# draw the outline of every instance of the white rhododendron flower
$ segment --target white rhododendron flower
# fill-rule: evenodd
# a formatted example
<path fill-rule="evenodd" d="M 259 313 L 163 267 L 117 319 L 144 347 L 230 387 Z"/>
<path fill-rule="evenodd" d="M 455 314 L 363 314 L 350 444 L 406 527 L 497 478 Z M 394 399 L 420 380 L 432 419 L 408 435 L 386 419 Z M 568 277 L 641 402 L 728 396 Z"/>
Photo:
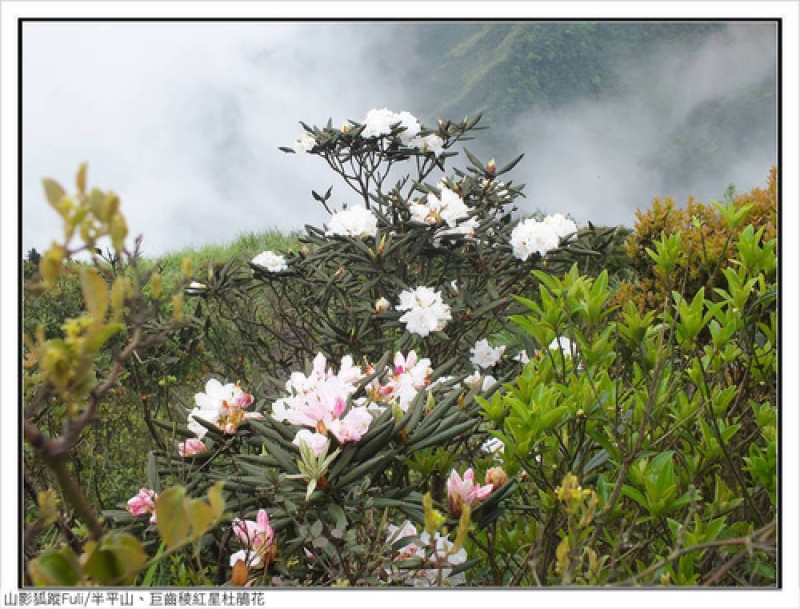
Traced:
<path fill-rule="evenodd" d="M 468 218 L 469 209 L 460 196 L 441 182 L 438 186 L 440 192 L 438 196 L 434 193 L 428 193 L 425 204 L 413 203 L 409 205 L 412 220 L 422 223 L 431 224 L 436 224 L 443 220 L 450 228 L 456 228 L 459 222 Z"/>
<path fill-rule="evenodd" d="M 419 537 L 420 542 L 424 544 L 429 550 L 428 559 L 436 568 L 423 571 L 424 580 L 417 580 L 414 584 L 424 586 L 439 586 L 440 576 L 442 584 L 452 586 L 466 584 L 466 578 L 464 572 L 451 576 L 453 568 L 467 560 L 467 552 L 463 547 L 456 552 L 453 552 L 453 543 L 448 536 L 443 536 L 437 531 L 432 538 L 429 533 L 423 532 Z"/>
<path fill-rule="evenodd" d="M 475 343 L 475 345 L 471 350 L 471 357 L 470 362 L 477 367 L 482 368 L 490 368 L 497 364 L 505 350 L 505 346 L 496 347 L 496 348 L 491 347 L 486 339 L 481 339 Z"/>
<path fill-rule="evenodd" d="M 202 441 L 208 430 L 196 420 L 201 419 L 214 425 L 227 434 L 233 434 L 243 419 L 252 418 L 263 418 L 260 413 L 247 413 L 243 411 L 254 402 L 253 396 L 243 391 L 238 385 L 231 383 L 224 385 L 215 379 L 210 379 L 206 384 L 205 393 L 196 393 L 195 398 L 196 407 L 189 412 L 187 426 Z"/>
<path fill-rule="evenodd" d="M 418 534 L 416 527 L 407 519 L 400 528 L 392 524 L 387 526 L 387 540 L 391 545 L 399 540 L 408 537 L 416 537 Z M 398 560 L 406 560 L 417 557 L 424 558 L 424 546 L 411 542 L 399 549 L 396 556 Z"/>
<path fill-rule="evenodd" d="M 450 540 L 448 536 L 443 536 L 438 532 L 432 537 L 426 531 L 419 535 L 416 527 L 407 519 L 400 528 L 395 525 L 387 525 L 387 541 L 393 545 L 401 539 L 411 537 L 416 539 L 395 551 L 392 557 L 396 561 L 401 561 L 417 558 L 425 560 L 426 565 L 435 568 L 410 569 L 400 571 L 393 567 L 395 573 L 408 573 L 407 583 L 419 587 L 438 586 L 441 578 L 441 584 L 451 586 L 465 584 L 466 580 L 464 573 L 451 576 L 453 568 L 467 560 L 467 553 L 463 547 L 456 552 L 453 551 L 454 544 Z"/>
<path fill-rule="evenodd" d="M 542 222 L 553 229 L 559 237 L 564 237 L 570 234 L 577 232 L 577 227 L 574 221 L 567 218 L 558 212 L 557 214 L 546 217 Z"/>
<path fill-rule="evenodd" d="M 514 228 L 511 234 L 511 244 L 513 248 L 514 256 L 522 260 L 526 260 L 534 253 L 539 253 L 542 257 L 549 251 L 557 248 L 561 238 L 577 231 L 577 227 L 574 222 L 566 218 L 561 214 L 556 214 L 539 221 L 532 219 L 528 219 L 521 222 Z"/>
<path fill-rule="evenodd" d="M 470 389 L 476 389 L 482 386 L 483 377 L 480 371 L 476 369 L 474 372 L 464 379 L 463 384 Z"/>
<path fill-rule="evenodd" d="M 404 290 L 399 297 L 399 303 L 396 308 L 401 311 L 405 311 L 404 315 L 400 317 L 400 321 L 404 323 L 408 331 L 424 337 L 435 331 L 443 330 L 446 325 L 452 318 L 449 306 L 442 301 L 441 293 L 425 286 L 421 286 L 413 290 Z"/>
<path fill-rule="evenodd" d="M 385 373 L 381 378 L 376 377 L 367 387 L 368 397 L 373 401 L 372 408 L 380 412 L 386 407 L 381 404 L 397 404 L 403 412 L 407 411 L 409 406 L 417 394 L 419 390 L 429 385 L 429 378 L 432 373 L 431 361 L 427 358 L 418 359 L 416 352 L 412 350 L 405 356 L 400 352 L 396 353 L 391 366 L 387 366 Z"/>
<path fill-rule="evenodd" d="M 316 144 L 315 138 L 309 134 L 304 134 L 297 140 L 293 146 L 294 151 L 297 153 L 303 153 L 310 152 Z"/>
<path fill-rule="evenodd" d="M 419 132 L 421 127 L 416 117 L 415 117 L 410 113 L 406 111 L 402 111 L 396 115 L 396 122 L 400 122 L 401 126 L 405 128 L 405 130 L 400 132 L 398 138 L 405 144 L 409 144 L 411 140 L 415 138 Z"/>
<path fill-rule="evenodd" d="M 326 235 L 334 235 L 352 237 L 371 236 L 375 236 L 377 232 L 377 219 L 373 212 L 367 209 L 363 206 L 355 206 L 334 213 L 329 220 Z"/>
<path fill-rule="evenodd" d="M 252 263 L 265 268 L 270 272 L 281 272 L 287 270 L 288 266 L 284 257 L 271 251 L 263 251 L 254 258 L 252 259 Z"/>
<path fill-rule="evenodd" d="M 362 137 L 379 137 L 391 134 L 391 125 L 399 122 L 396 114 L 387 108 L 373 109 L 369 111 L 362 122 L 365 127 L 362 133 Z"/>
<path fill-rule="evenodd" d="M 552 227 L 533 219 L 527 219 L 516 226 L 512 231 L 510 241 L 513 248 L 513 252 L 515 257 L 523 261 L 528 259 L 532 254 L 537 253 L 543 257 L 549 251 L 558 247 L 559 243 L 559 237 Z"/>
<path fill-rule="evenodd" d="M 491 387 L 497 382 L 496 378 L 491 375 L 482 375 L 480 371 L 476 369 L 473 373 L 464 379 L 463 384 L 470 389 L 476 389 L 480 388 L 481 391 L 485 391 Z"/>
<path fill-rule="evenodd" d="M 444 152 L 444 140 L 439 136 L 435 134 L 431 134 L 424 136 L 418 136 L 410 140 L 409 146 L 418 148 L 424 152 L 428 152 L 438 156 Z"/>
<path fill-rule="evenodd" d="M 418 134 L 421 128 L 417 118 L 407 111 L 396 113 L 386 108 L 370 110 L 362 122 L 365 127 L 362 133 L 362 137 L 380 137 L 390 135 L 392 130 L 392 125 L 398 125 L 404 129 L 399 132 L 398 136 L 401 142 L 408 145 Z"/>
<path fill-rule="evenodd" d="M 493 437 L 488 439 L 481 445 L 481 449 L 486 452 L 492 454 L 496 454 L 504 451 L 505 445 L 499 438 Z"/>
<path fill-rule="evenodd" d="M 530 358 L 527 353 L 527 351 L 523 349 L 523 350 L 513 357 L 514 360 L 519 362 L 523 364 L 523 365 L 527 364 L 530 360 Z"/>
<path fill-rule="evenodd" d="M 548 347 L 549 350 L 560 349 L 565 356 L 571 357 L 574 349 L 574 345 L 571 340 L 565 337 L 557 337 L 552 341 Z"/>
<path fill-rule="evenodd" d="M 240 561 L 244 562 L 247 567 L 255 569 L 262 567 L 262 561 L 259 554 L 251 550 L 243 549 L 231 554 L 229 562 L 230 566 L 233 567 Z"/>

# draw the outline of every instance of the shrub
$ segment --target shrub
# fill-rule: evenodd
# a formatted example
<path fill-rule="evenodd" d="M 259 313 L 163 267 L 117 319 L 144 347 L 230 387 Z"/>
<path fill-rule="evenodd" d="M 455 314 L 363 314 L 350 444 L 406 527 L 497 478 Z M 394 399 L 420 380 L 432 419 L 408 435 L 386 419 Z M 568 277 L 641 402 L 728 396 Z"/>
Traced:
<path fill-rule="evenodd" d="M 766 189 L 754 188 L 751 192 L 728 198 L 728 209 L 735 211 L 735 223 L 729 222 L 718 203 L 704 204 L 690 197 L 684 209 L 676 207 L 672 198 L 655 199 L 650 209 L 637 212 L 635 227 L 625 246 L 634 278 L 623 283 L 615 301 L 619 305 L 631 300 L 643 311 L 662 307 L 665 298 L 675 289 L 687 295 L 696 294 L 702 287 L 710 295 L 716 287 L 725 287 L 724 269 L 728 267 L 733 246 L 742 228 L 752 224 L 756 229 L 764 227 L 763 238 L 765 242 L 776 238 L 777 194 L 777 167 L 770 170 Z M 681 233 L 684 248 L 678 255 L 675 266 L 669 276 L 662 275 L 651 263 L 648 253 L 664 235 L 668 236 Z"/>
<path fill-rule="evenodd" d="M 776 240 L 744 219 L 752 207 L 714 206 L 728 232 L 707 286 L 670 282 L 686 259 L 687 243 L 682 231 L 655 234 L 637 274 L 661 281 L 661 307 L 631 301 L 615 306 L 615 280 L 628 272 L 616 257 L 621 230 L 578 227 L 563 215 L 515 220 L 513 204 L 523 188 L 498 181 L 520 158 L 499 169 L 465 151 L 469 164 L 442 176 L 455 144 L 467 139 L 477 120 L 424 129 L 412 115 L 383 109 L 339 129 L 308 127 L 290 152 L 317 154 L 356 194 L 357 204 L 333 210 L 332 191 L 312 194 L 332 215 L 324 228 L 308 227 L 297 252 L 264 251 L 247 263 L 227 261 L 185 287 L 194 314 L 185 319 L 182 298 L 164 293 L 157 269 L 142 270 L 136 254 L 124 248 L 125 227 L 112 194 L 86 192 L 80 172 L 75 201 L 53 182 L 45 182 L 49 200 L 65 220 L 67 243 L 53 246 L 39 261 L 44 284 L 54 286 L 76 230 L 91 252 L 97 236 L 110 235 L 117 255 L 110 267 L 97 260 L 79 273 L 85 312 L 63 324 L 63 335 L 48 339 L 41 328 L 29 342 L 29 370 L 38 396 L 57 396 L 66 408 L 64 435 L 50 439 L 26 417 L 24 438 L 54 475 L 90 537 L 65 535 L 69 547 L 47 549 L 27 566 L 32 582 L 45 584 L 240 585 L 614 585 L 667 584 L 774 585 L 776 578 Z M 163 390 L 164 417 L 145 417 L 159 442 L 123 510 L 105 510 L 108 534 L 63 464 L 103 400 L 122 376 L 138 348 Z M 197 375 L 188 348 L 204 348 L 211 371 L 188 386 L 171 374 Z M 39 531 L 59 518 L 51 494 L 39 494 Z"/>
<path fill-rule="evenodd" d="M 454 455 L 460 455 L 467 469 L 487 435 L 480 431 L 476 395 L 521 369 L 512 356 L 525 345 L 506 348 L 497 344 L 512 329 L 507 316 L 520 307 L 510 295 L 527 290 L 536 279 L 529 271 L 546 264 L 553 269 L 563 268 L 577 256 L 598 256 L 582 238 L 613 240 L 615 229 L 581 231 L 562 215 L 520 222 L 511 216 L 522 187 L 499 181 L 522 157 L 501 168 L 466 153 L 470 165 L 439 178 L 455 144 L 467 138 L 479 121 L 441 122 L 435 131 L 419 127 L 407 116 L 394 115 L 384 124 L 374 112 L 362 123 L 320 128 L 307 126 L 293 151 L 320 156 L 355 193 L 356 204 L 333 209 L 332 192 L 312 194 L 332 215 L 324 228 L 307 227 L 298 252 L 264 252 L 245 266 L 234 261 L 195 281 L 188 290 L 198 301 L 198 317 L 206 329 L 206 341 L 227 354 L 216 363 L 231 378 L 248 381 L 224 391 L 253 391 L 253 408 L 232 413 L 226 405 L 208 409 L 201 397 L 186 426 L 173 427 L 179 438 L 202 437 L 203 446 L 189 458 L 179 456 L 176 449 L 155 452 L 160 478 L 201 492 L 216 480 L 226 480 L 227 499 L 239 519 L 252 519 L 264 507 L 280 544 L 274 569 L 282 581 L 318 585 L 344 580 L 354 585 L 433 578 L 436 538 L 456 556 L 460 550 L 430 516 L 426 522 L 423 498 L 428 491 L 436 505 L 446 501 L 444 482 Z M 408 531 L 424 525 L 432 539 L 418 547 L 416 569 L 401 577 L 390 568 L 392 554 L 385 542 L 388 523 Z M 219 576 L 225 578 L 233 539 L 224 529 L 215 535 L 207 559 Z M 509 485 L 476 513 L 490 521 Z M 414 174 L 396 177 L 398 170 L 410 166 Z M 460 574 L 448 567 L 446 579 Z M 217 394 L 216 380 L 207 391 Z"/>

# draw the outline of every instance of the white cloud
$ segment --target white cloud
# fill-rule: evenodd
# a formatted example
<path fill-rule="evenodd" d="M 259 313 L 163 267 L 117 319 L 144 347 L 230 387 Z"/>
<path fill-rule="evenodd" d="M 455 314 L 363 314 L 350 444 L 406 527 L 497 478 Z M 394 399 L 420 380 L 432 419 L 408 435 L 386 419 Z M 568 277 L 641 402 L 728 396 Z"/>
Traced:
<path fill-rule="evenodd" d="M 189 245 L 228 242 L 240 233 L 275 227 L 288 230 L 323 221 L 325 212 L 310 197 L 310 189 L 326 190 L 336 179 L 319 159 L 281 153 L 277 146 L 291 145 L 301 132 L 299 121 L 322 124 L 329 118 L 342 122 L 348 118 L 360 119 L 368 109 L 379 104 L 397 107 L 402 100 L 401 84 L 376 62 L 377 29 L 371 24 L 248 22 L 241 23 L 29 22 L 24 25 L 23 246 L 44 248 L 60 231 L 57 217 L 45 204 L 39 180 L 47 175 L 69 185 L 80 162 L 88 160 L 90 184 L 119 193 L 132 233 L 145 235 L 144 252 L 154 255 Z M 334 188 L 340 203 L 347 202 L 345 188 Z"/>

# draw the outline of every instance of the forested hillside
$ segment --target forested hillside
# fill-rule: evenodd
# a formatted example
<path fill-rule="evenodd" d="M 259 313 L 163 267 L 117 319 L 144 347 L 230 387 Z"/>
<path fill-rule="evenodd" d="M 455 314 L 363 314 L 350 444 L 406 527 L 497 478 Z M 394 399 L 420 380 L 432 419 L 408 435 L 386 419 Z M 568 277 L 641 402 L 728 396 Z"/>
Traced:
<path fill-rule="evenodd" d="M 507 142 L 507 132 L 516 129 L 531 112 L 579 110 L 593 102 L 619 107 L 646 107 L 665 118 L 656 142 L 648 142 L 648 153 L 641 161 L 643 170 L 654 167 L 668 177 L 661 186 L 666 191 L 679 192 L 710 176 L 720 176 L 727 180 L 740 179 L 729 175 L 731 166 L 747 164 L 754 148 L 769 156 L 775 148 L 777 111 L 777 74 L 767 68 L 766 75 L 751 75 L 749 66 L 741 65 L 739 74 L 698 74 L 693 62 L 702 62 L 707 55 L 731 53 L 732 40 L 745 45 L 748 39 L 772 37 L 774 24 L 737 24 L 714 22 L 497 22 L 432 22 L 415 25 L 412 33 L 418 65 L 407 73 L 421 91 L 430 91 L 424 113 L 432 118 L 473 116 L 482 111 L 485 123 L 494 127 L 484 139 L 487 152 L 501 149 Z M 681 88 L 669 84 L 673 82 L 687 83 Z"/>

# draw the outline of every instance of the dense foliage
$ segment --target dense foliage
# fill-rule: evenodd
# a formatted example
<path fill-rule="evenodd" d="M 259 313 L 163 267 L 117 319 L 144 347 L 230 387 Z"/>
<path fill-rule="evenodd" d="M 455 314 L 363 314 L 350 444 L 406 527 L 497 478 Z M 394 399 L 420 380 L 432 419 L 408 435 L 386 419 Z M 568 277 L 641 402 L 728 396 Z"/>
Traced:
<path fill-rule="evenodd" d="M 324 228 L 308 226 L 295 245 L 193 269 L 187 261 L 178 286 L 165 285 L 159 268 L 142 264 L 137 245 L 129 249 L 116 195 L 86 188 L 83 167 L 73 196 L 46 180 L 47 198 L 64 220 L 66 240 L 42 255 L 33 283 L 51 289 L 73 280 L 74 309 L 58 330 L 34 329 L 26 348 L 26 463 L 41 464 L 30 505 L 28 582 L 47 585 L 136 583 L 140 585 L 413 586 L 686 585 L 773 586 L 777 579 L 777 295 L 774 185 L 709 209 L 691 202 L 685 213 L 657 202 L 632 233 L 612 227 L 578 226 L 564 215 L 517 218 L 513 202 L 524 190 L 509 178 L 521 156 L 501 166 L 468 153 L 462 167 L 453 149 L 480 128 L 478 119 L 424 128 L 412 115 L 383 109 L 344 125 L 308 126 L 287 153 L 312 154 L 327 164 L 348 190 L 312 195 L 331 215 Z M 82 457 L 81 439 L 102 440 L 91 421 L 114 416 L 138 398 L 143 410 L 134 418 L 153 441 L 132 451 L 144 459 L 136 481 L 135 462 L 123 463 L 128 490 L 110 510 L 64 464 Z M 101 237 L 111 238 L 114 251 L 101 257 L 94 246 Z M 65 547 L 41 536 L 55 527 L 66 539 Z M 88 251 L 93 263 L 70 266 L 70 257 Z M 66 511 L 59 510 L 48 476 L 56 483 Z M 693 239 L 709 245 L 698 257 Z M 625 260 L 624 239 L 635 257 Z"/>

